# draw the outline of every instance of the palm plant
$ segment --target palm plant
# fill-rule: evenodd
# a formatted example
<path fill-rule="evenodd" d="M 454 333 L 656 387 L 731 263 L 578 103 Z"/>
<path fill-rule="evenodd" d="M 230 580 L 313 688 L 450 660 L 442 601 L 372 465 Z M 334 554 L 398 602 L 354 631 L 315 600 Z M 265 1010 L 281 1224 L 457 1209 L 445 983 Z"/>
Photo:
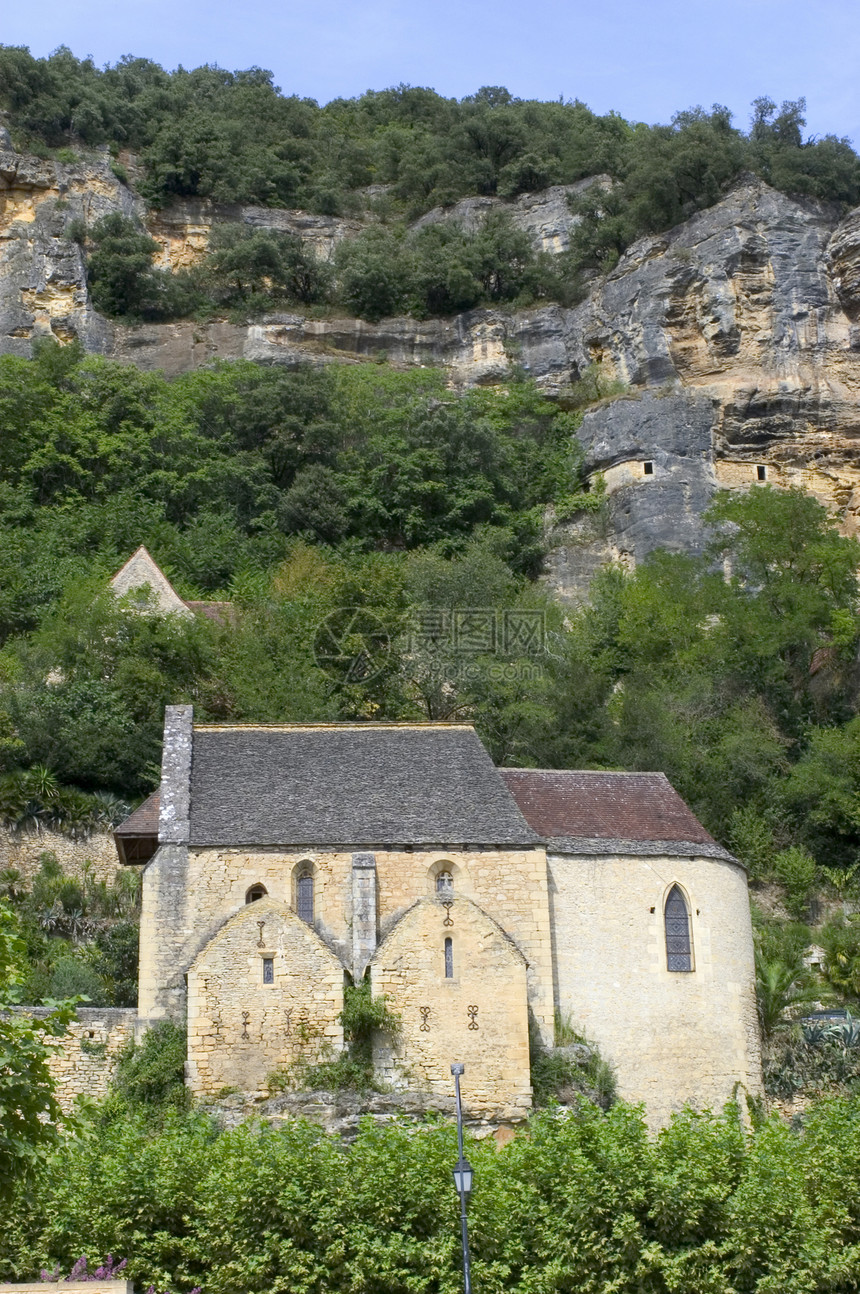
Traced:
<path fill-rule="evenodd" d="M 809 991 L 804 983 L 804 969 L 801 962 L 786 962 L 779 959 L 768 959 L 757 949 L 756 958 L 756 983 L 759 1018 L 763 1035 L 768 1038 L 783 1020 L 786 1010 L 792 1005 L 807 999 Z"/>

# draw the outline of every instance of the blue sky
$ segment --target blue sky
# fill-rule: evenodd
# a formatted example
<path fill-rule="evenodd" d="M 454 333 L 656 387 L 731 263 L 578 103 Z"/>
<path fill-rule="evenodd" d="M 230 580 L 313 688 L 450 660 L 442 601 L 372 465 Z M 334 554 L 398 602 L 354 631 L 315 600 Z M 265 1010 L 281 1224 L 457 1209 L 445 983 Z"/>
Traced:
<path fill-rule="evenodd" d="M 504 85 L 517 96 L 549 99 L 579 97 L 598 113 L 614 109 L 638 121 L 668 121 L 676 109 L 721 102 L 732 108 L 737 124 L 747 125 L 750 100 L 763 93 L 778 101 L 806 95 L 809 133 L 847 135 L 860 148 L 860 3 L 856 0 L 596 0 L 592 4 L 577 0 L 496 0 L 493 4 L 462 0 L 330 0 L 324 4 L 306 0 L 42 0 L 31 6 L 5 0 L 1 43 L 27 45 L 40 56 L 62 43 L 104 65 L 127 53 L 150 57 L 170 68 L 212 62 L 231 69 L 257 65 L 270 68 L 282 89 L 325 101 L 403 82 L 428 86 L 458 98 L 485 84 Z"/>

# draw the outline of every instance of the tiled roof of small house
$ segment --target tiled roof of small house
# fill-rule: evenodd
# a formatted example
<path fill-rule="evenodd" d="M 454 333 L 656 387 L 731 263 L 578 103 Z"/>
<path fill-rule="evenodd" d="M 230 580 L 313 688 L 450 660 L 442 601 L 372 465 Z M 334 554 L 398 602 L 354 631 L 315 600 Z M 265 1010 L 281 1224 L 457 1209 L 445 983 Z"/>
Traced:
<path fill-rule="evenodd" d="M 233 604 L 227 601 L 205 601 L 185 600 L 185 606 L 196 615 L 202 616 L 216 623 L 229 627 L 235 622 L 235 610 Z"/>
<path fill-rule="evenodd" d="M 527 823 L 476 733 L 469 725 L 395 724 L 333 724 L 269 726 L 195 726 L 193 731 L 190 798 L 190 844 L 219 846 L 268 845 L 367 846 L 488 844 L 530 847 L 540 839 Z"/>
<path fill-rule="evenodd" d="M 126 819 L 115 829 L 115 834 L 130 835 L 158 834 L 160 800 L 159 791 L 156 790 Z"/>
<path fill-rule="evenodd" d="M 556 852 L 618 854 L 690 854 L 730 858 L 730 854 L 715 842 L 662 773 L 641 773 L 502 769 L 501 774 L 529 824 Z"/>
<path fill-rule="evenodd" d="M 187 617 L 189 609 L 175 591 L 164 573 L 158 566 L 145 547 L 140 546 L 113 577 L 111 581 L 111 587 L 118 596 L 130 596 L 137 590 L 148 588 L 153 601 L 154 609 L 160 614 L 174 614 Z"/>

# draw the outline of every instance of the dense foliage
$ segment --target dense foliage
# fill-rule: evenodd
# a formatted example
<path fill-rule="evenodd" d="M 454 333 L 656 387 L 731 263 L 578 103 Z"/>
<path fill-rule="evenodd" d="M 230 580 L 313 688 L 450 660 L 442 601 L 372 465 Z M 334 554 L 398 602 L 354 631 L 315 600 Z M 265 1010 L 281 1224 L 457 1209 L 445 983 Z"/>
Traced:
<path fill-rule="evenodd" d="M 187 1031 L 170 1020 L 160 1020 L 147 1030 L 140 1042 L 131 1039 L 120 1054 L 113 1083 L 115 1095 L 131 1108 L 139 1109 L 154 1116 L 166 1109 L 186 1109 L 190 1103 L 190 1094 L 185 1085 L 185 1064 L 187 1053 Z"/>
<path fill-rule="evenodd" d="M 732 126 L 731 114 L 721 105 L 678 112 L 669 126 L 628 122 L 613 112 L 599 117 L 580 102 L 544 102 L 514 99 L 503 87 L 485 87 L 458 102 L 424 88 L 402 86 L 324 105 L 280 93 L 269 72 L 256 68 L 232 73 L 210 66 L 168 73 L 150 60 L 128 57 L 102 70 L 63 47 L 46 59 L 34 59 L 24 47 L 0 46 L 0 100 L 21 146 L 45 152 L 56 148 L 67 161 L 72 148 L 105 144 L 134 155 L 140 166 L 139 189 L 155 205 L 190 196 L 222 202 L 306 208 L 324 214 L 361 214 L 369 209 L 384 221 L 409 218 L 467 195 L 507 196 L 607 173 L 615 182 L 611 194 L 593 188 L 577 203 L 583 217 L 564 276 L 542 281 L 542 290 L 556 290 L 582 266 L 609 267 L 635 236 L 669 227 L 715 202 L 741 172 L 752 171 L 779 189 L 851 205 L 860 201 L 860 161 L 845 138 L 805 138 L 804 101 L 755 100 L 749 131 Z M 439 278 L 439 234 L 434 234 L 391 269 L 391 295 L 418 299 L 421 311 L 452 310 L 487 296 L 480 289 L 481 249 L 451 248 L 452 274 Z M 356 275 L 383 252 L 371 239 L 357 259 Z M 518 295 L 510 286 L 492 299 L 507 300 Z M 112 289 L 101 274 L 103 301 L 109 301 Z M 142 242 L 125 249 L 134 257 L 144 254 Z"/>
<path fill-rule="evenodd" d="M 33 790 L 63 784 L 127 797 L 148 791 L 156 781 L 163 705 L 188 699 L 210 719 L 472 718 L 500 763 L 663 769 L 707 825 L 746 860 L 755 875 L 774 875 L 800 915 L 819 866 L 842 871 L 855 863 L 860 845 L 860 722 L 857 718 L 857 542 L 840 537 L 819 504 L 796 490 L 719 495 L 709 514 L 713 549 L 701 559 L 657 554 L 632 574 L 611 568 L 596 579 L 588 608 L 563 612 L 534 580 L 543 553 L 543 505 L 553 501 L 558 515 L 588 508 L 599 527 L 604 496 L 581 480 L 575 430 L 579 416 L 546 401 L 528 381 L 457 395 L 431 369 L 398 374 L 381 365 L 283 371 L 236 362 L 169 380 L 49 346 L 34 361 L 0 358 L 0 411 L 6 431 L 0 450 L 0 755 L 9 814 L 53 811 Z M 142 615 L 139 598 L 119 602 L 106 592 L 107 579 L 142 541 L 185 596 L 231 599 L 232 621 Z M 483 636 L 462 638 L 462 612 L 482 613 Z M 596 380 L 569 394 L 573 403 L 603 394 Z M 532 640 L 510 631 L 531 618 L 541 629 Z"/>
<path fill-rule="evenodd" d="M 566 277 L 567 259 L 555 264 L 549 255 L 535 252 L 529 237 L 514 226 L 506 212 L 491 213 L 477 232 L 467 233 L 455 222 L 440 222 L 411 231 L 374 224 L 338 246 L 333 266 L 318 258 L 297 235 L 229 223 L 215 224 L 206 254 L 190 269 L 174 272 L 152 265 L 157 245 L 133 219 L 117 214 L 104 217 L 88 229 L 73 221 L 69 231 L 86 251 L 88 281 L 95 306 L 104 313 L 122 319 L 156 321 L 189 315 L 205 317 L 227 311 L 242 318 L 278 307 L 332 305 L 374 322 L 386 315 L 409 313 L 417 317 L 453 313 L 482 304 L 529 304 L 547 296 L 567 302 L 577 299 L 580 284 L 575 275 Z"/>
<path fill-rule="evenodd" d="M 140 875 L 129 868 L 118 873 L 111 883 L 96 879 L 90 866 L 86 864 L 80 877 L 65 875 L 53 853 L 42 852 L 39 869 L 29 886 L 14 867 L 0 871 L 0 897 L 6 900 L 18 919 L 20 944 L 26 955 L 20 974 L 21 1001 L 29 1003 L 80 996 L 87 1005 L 129 1007 L 137 1004 L 137 987 Z"/>
<path fill-rule="evenodd" d="M 32 1277 L 42 1268 L 68 1270 L 83 1251 L 93 1264 L 109 1253 L 129 1259 L 127 1272 L 141 1288 L 203 1288 L 209 1294 L 297 1289 L 362 1294 L 454 1294 L 461 1287 L 459 1227 L 450 1170 L 456 1158 L 456 1134 L 451 1125 L 364 1127 L 350 1148 L 301 1122 L 275 1130 L 247 1125 L 220 1134 L 201 1115 L 169 1115 L 157 1133 L 146 1116 L 113 1105 L 94 1117 L 88 1133 L 55 1152 L 31 1204 L 15 1204 L 6 1212 L 0 1243 L 1 1274 Z M 468 1146 L 476 1177 L 469 1215 L 474 1284 L 487 1294 L 626 1291 L 651 1294 L 843 1294 L 855 1291 L 860 1252 L 860 1159 L 856 1102 L 824 1101 L 808 1114 L 800 1134 L 774 1118 L 745 1131 L 737 1115 L 685 1114 L 652 1141 L 638 1111 L 619 1103 L 607 1114 L 584 1102 L 569 1118 L 548 1111 L 502 1150 L 490 1138 Z"/>
<path fill-rule="evenodd" d="M 25 1206 L 39 1167 L 50 1149 L 60 1138 L 57 1122 L 60 1113 L 48 1067 L 52 1041 L 63 1033 L 72 1015 L 72 1002 L 51 1002 L 47 1011 L 38 1019 L 19 1013 L 15 1008 L 27 998 L 22 987 L 27 973 L 26 947 L 15 913 L 5 900 L 0 897 L 0 1203 L 6 1210 L 13 1195 Z"/>

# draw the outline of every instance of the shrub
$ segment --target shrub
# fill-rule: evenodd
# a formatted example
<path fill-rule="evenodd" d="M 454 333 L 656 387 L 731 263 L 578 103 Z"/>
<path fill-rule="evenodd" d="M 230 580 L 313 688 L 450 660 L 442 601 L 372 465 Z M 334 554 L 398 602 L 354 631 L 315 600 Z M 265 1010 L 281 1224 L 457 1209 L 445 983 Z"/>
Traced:
<path fill-rule="evenodd" d="M 751 806 L 744 805 L 734 810 L 729 823 L 729 843 L 734 853 L 748 868 L 751 879 L 758 880 L 766 879 L 771 872 L 776 852 L 773 831 L 769 823 L 757 809 Z"/>
<path fill-rule="evenodd" d="M 377 322 L 384 317 L 397 314 L 405 310 L 409 281 L 408 267 L 402 252 L 401 241 L 390 230 L 371 226 L 356 237 L 341 243 L 337 249 L 335 259 L 341 300 L 357 315 L 372 322 Z"/>
<path fill-rule="evenodd" d="M 860 998 L 860 914 L 847 918 L 841 916 L 830 921 L 820 930 L 818 937 L 826 955 L 825 974 L 830 983 L 840 992 Z"/>
<path fill-rule="evenodd" d="M 310 1065 L 298 1061 L 288 1073 L 276 1072 L 267 1079 L 270 1090 L 280 1090 L 289 1085 L 325 1089 L 334 1091 L 347 1090 L 366 1092 L 377 1087 L 373 1064 L 373 1037 L 381 1032 L 395 1038 L 401 1028 L 400 1016 L 389 1009 L 385 996 L 373 997 L 369 979 L 358 985 L 348 985 L 344 992 L 344 1007 L 338 1018 L 343 1025 L 346 1048 L 337 1058 Z"/>
<path fill-rule="evenodd" d="M 798 919 L 802 917 L 808 906 L 809 895 L 816 878 L 816 863 L 810 854 L 801 847 L 794 846 L 777 854 L 774 859 L 774 871 L 777 878 L 786 890 L 786 905 L 791 915 Z"/>
<path fill-rule="evenodd" d="M 101 218 L 92 228 L 91 237 L 94 247 L 88 258 L 88 278 L 95 307 L 110 316 L 140 316 L 154 303 L 155 281 L 152 269 L 152 259 L 159 245 L 132 220 L 116 212 Z"/>
<path fill-rule="evenodd" d="M 160 1021 L 147 1031 L 140 1043 L 130 1040 L 120 1055 L 114 1080 L 114 1089 L 133 1105 L 164 1107 L 169 1106 L 185 1108 L 190 1098 L 184 1084 L 184 1070 L 187 1046 L 186 1030 L 170 1021 Z"/>
<path fill-rule="evenodd" d="M 798 960 L 785 962 L 775 958 L 769 960 L 758 947 L 756 953 L 756 984 L 759 1018 L 763 1034 L 767 1037 L 783 1022 L 786 1010 L 792 1005 L 806 1000 L 808 996 L 802 963 Z"/>
<path fill-rule="evenodd" d="M 289 233 L 234 224 L 221 224 L 213 229 L 207 254 L 197 275 L 200 288 L 216 301 L 230 305 L 250 303 L 254 300 L 281 297 L 307 304 L 323 301 L 328 296 L 330 277 L 328 266 L 306 247 L 301 238 Z"/>
<path fill-rule="evenodd" d="M 87 961 L 79 957 L 65 956 L 57 962 L 50 980 L 50 996 L 59 999 L 81 996 L 87 999 L 85 1005 L 100 1006 L 109 1006 L 110 996 L 104 982 L 93 966 Z"/>
<path fill-rule="evenodd" d="M 557 1016 L 555 1034 L 556 1048 L 548 1050 L 542 1045 L 535 1021 L 531 1017 L 529 1024 L 529 1041 L 531 1080 L 535 1106 L 539 1108 L 561 1101 L 569 1103 L 582 1096 L 607 1111 L 614 1103 L 617 1093 L 617 1081 L 612 1067 L 601 1058 L 596 1047 L 571 1026 L 570 1021 Z"/>
<path fill-rule="evenodd" d="M 780 1032 L 766 1043 L 763 1060 L 765 1092 L 772 1098 L 790 1099 L 801 1092 L 808 1097 L 815 1097 L 838 1088 L 857 1091 L 860 1086 L 860 1051 L 856 1044 L 847 1047 L 829 1021 L 820 1025 L 814 1024 Z"/>

